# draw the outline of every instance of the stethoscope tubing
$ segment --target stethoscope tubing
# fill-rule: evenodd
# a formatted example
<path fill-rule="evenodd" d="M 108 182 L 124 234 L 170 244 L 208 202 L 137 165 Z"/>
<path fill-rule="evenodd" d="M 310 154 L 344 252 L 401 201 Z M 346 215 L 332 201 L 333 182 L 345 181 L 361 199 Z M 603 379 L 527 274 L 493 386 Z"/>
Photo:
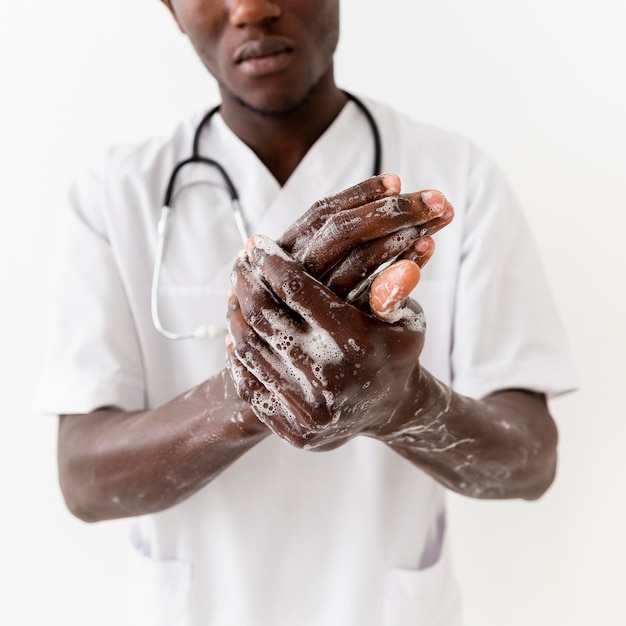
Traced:
<path fill-rule="evenodd" d="M 198 124 L 194 134 L 191 156 L 179 162 L 173 170 L 165 190 L 161 213 L 157 226 L 157 236 L 151 290 L 151 316 L 156 330 L 168 339 L 175 340 L 194 338 L 213 338 L 225 335 L 226 329 L 212 325 L 201 326 L 189 332 L 174 332 L 165 328 L 161 322 L 158 305 L 159 295 L 159 286 L 170 222 L 173 211 L 174 190 L 179 173 L 188 164 L 203 164 L 214 168 L 220 173 L 231 200 L 231 207 L 238 231 L 244 245 L 249 237 L 248 228 L 240 205 L 239 196 L 235 185 L 223 166 L 216 160 L 200 155 L 199 150 L 200 135 L 213 116 L 219 111 L 219 104 L 206 113 Z M 370 127 L 374 144 L 374 152 L 373 175 L 380 173 L 382 157 L 381 137 L 378 126 L 372 114 L 362 101 L 350 93 L 344 91 L 345 95 L 362 111 Z"/>

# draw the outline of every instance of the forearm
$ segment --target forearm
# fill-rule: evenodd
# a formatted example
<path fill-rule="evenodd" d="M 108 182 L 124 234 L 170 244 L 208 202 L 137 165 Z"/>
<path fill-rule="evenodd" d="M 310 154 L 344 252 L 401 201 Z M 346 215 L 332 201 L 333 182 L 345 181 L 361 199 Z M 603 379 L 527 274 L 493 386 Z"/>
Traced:
<path fill-rule="evenodd" d="M 87 415 L 65 415 L 60 419 L 58 452 L 60 485 L 68 507 L 76 516 L 86 521 L 96 521 L 144 514 L 166 509 L 182 501 L 204 486 L 271 432 L 257 420 L 244 402 L 239 399 L 228 374 L 222 373 L 157 409 L 131 413 L 107 408 Z"/>
<path fill-rule="evenodd" d="M 385 427 L 385 434 L 380 433 L 376 435 L 397 452 L 424 470 L 450 489 L 471 497 L 482 498 L 518 498 L 533 499 L 541 496 L 553 481 L 556 465 L 557 431 L 542 395 L 520 390 L 506 390 L 477 401 L 455 393 L 422 369 L 419 377 L 418 390 L 402 408 L 400 420 L 396 419 Z"/>

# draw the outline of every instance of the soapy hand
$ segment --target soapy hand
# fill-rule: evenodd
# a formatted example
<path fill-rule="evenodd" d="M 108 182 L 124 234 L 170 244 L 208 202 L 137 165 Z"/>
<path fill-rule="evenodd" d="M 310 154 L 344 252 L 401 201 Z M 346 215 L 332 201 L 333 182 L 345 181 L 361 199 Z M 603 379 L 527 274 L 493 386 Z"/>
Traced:
<path fill-rule="evenodd" d="M 453 219 L 454 211 L 444 196 L 439 191 L 429 190 L 400 195 L 400 179 L 392 173 L 371 178 L 336 195 L 317 202 L 283 234 L 278 243 L 305 267 L 310 274 L 318 279 L 340 296 L 367 311 L 370 287 L 381 265 L 389 264 L 399 259 L 411 260 L 423 267 L 434 251 L 433 234 L 448 224 Z M 405 269 L 393 273 L 396 279 L 402 277 L 405 287 L 398 292 L 407 296 L 419 279 L 419 269 L 411 271 L 408 264 L 403 264 Z M 378 282 L 379 286 L 384 284 L 392 274 L 385 272 Z"/>
<path fill-rule="evenodd" d="M 266 238 L 254 237 L 236 263 L 233 273 L 234 289 L 229 299 L 228 366 L 240 396 L 250 404 L 258 418 L 277 434 L 296 446 L 320 449 L 333 448 L 362 432 L 380 432 L 418 369 L 424 329 L 422 310 L 406 298 L 419 281 L 421 269 L 435 251 L 431 235 L 452 221 L 454 211 L 441 192 L 429 190 L 400 195 L 400 181 L 396 175 L 382 175 L 368 180 L 315 204 L 282 235 L 277 245 Z"/>
<path fill-rule="evenodd" d="M 382 430 L 413 385 L 419 373 L 419 359 L 424 339 L 424 317 L 418 305 L 413 302 L 401 309 L 401 315 L 393 325 L 381 320 L 348 303 L 305 271 L 299 263 L 267 237 L 254 236 L 236 263 L 233 274 L 233 291 L 229 298 L 229 320 L 228 365 L 239 395 L 248 402 L 259 419 L 275 433 L 295 446 L 310 449 L 328 449 L 340 445 L 358 434 L 376 433 Z"/>

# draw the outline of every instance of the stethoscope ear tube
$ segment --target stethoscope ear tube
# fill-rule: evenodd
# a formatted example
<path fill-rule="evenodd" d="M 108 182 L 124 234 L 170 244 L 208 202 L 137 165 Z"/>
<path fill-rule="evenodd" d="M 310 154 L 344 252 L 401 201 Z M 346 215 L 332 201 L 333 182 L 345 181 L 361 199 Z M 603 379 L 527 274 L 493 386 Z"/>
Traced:
<path fill-rule="evenodd" d="M 244 245 L 245 246 L 250 236 L 245 221 L 239 202 L 237 198 L 233 198 L 231 202 L 233 215 L 241 238 Z"/>
<path fill-rule="evenodd" d="M 199 326 L 190 332 L 184 333 L 179 333 L 173 332 L 165 328 L 161 323 L 158 306 L 160 277 L 165 253 L 165 248 L 167 237 L 169 230 L 169 221 L 172 213 L 172 209 L 166 205 L 162 207 L 161 215 L 157 227 L 157 236 L 156 247 L 151 289 L 151 314 L 153 323 L 157 331 L 169 339 L 174 340 L 178 340 L 194 338 L 201 339 L 207 338 L 211 339 L 226 335 L 226 328 L 211 325 Z"/>
<path fill-rule="evenodd" d="M 175 340 L 189 337 L 194 335 L 186 333 L 184 337 L 179 334 L 171 332 L 164 328 L 160 320 L 158 306 L 160 276 L 162 267 L 165 249 L 165 242 L 167 237 L 169 220 L 172 210 L 167 204 L 162 207 L 161 215 L 157 227 L 157 237 L 151 289 L 151 314 L 153 323 L 156 329 L 167 338 Z"/>
<path fill-rule="evenodd" d="M 372 114 L 365 104 L 358 98 L 349 92 L 345 91 L 343 92 L 348 99 L 352 101 L 361 111 L 364 115 L 370 127 L 374 144 L 374 153 L 373 176 L 376 176 L 381 173 L 382 151 L 382 142 L 378 126 Z"/>

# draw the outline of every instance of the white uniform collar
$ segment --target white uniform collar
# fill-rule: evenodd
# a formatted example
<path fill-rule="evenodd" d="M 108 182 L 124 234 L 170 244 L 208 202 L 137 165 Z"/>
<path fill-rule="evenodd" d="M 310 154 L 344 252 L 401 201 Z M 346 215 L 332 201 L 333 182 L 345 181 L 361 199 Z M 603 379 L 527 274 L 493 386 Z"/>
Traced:
<path fill-rule="evenodd" d="M 280 186 L 274 177 L 251 149 L 232 132 L 219 113 L 214 116 L 200 142 L 200 153 L 219 161 L 230 175 L 240 195 L 240 202 L 252 233 L 263 233 L 275 238 L 315 201 L 325 196 L 333 194 L 350 185 L 370 176 L 374 149 L 374 143 L 368 123 L 362 113 L 353 102 L 348 102 L 331 125 L 310 149 L 284 186 Z"/>

